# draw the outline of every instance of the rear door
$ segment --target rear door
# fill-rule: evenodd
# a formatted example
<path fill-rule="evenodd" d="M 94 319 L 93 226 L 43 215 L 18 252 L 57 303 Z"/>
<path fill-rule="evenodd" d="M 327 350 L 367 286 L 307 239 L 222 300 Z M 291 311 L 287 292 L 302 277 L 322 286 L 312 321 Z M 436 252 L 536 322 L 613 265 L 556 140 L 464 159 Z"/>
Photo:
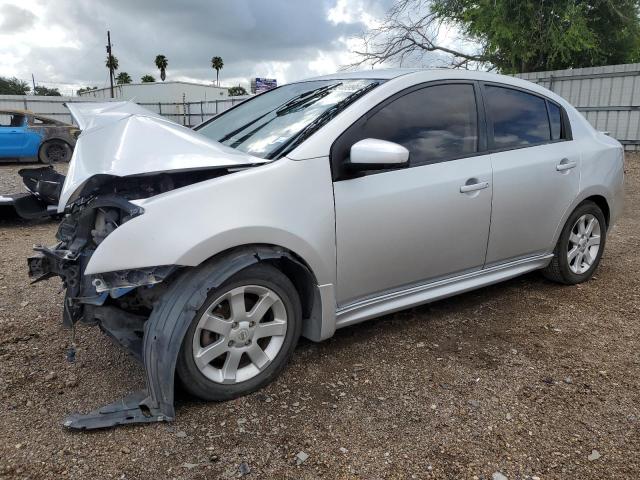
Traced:
<path fill-rule="evenodd" d="M 483 92 L 487 115 L 489 148 L 493 151 L 491 158 L 493 169 L 493 204 L 489 242 L 486 263 L 486 267 L 522 258 L 549 252 L 553 249 L 553 238 L 565 211 L 576 197 L 579 187 L 580 171 L 579 167 L 580 157 L 575 142 L 571 140 L 570 126 L 566 114 L 560 106 L 534 93 L 497 84 L 485 84 Z"/>
<path fill-rule="evenodd" d="M 331 154 L 334 184 L 337 254 L 337 301 L 341 306 L 365 297 L 482 268 L 486 254 L 491 208 L 491 168 L 490 159 L 479 139 L 482 122 L 477 109 L 479 92 L 473 83 L 458 82 L 416 87 L 393 97 L 357 121 L 334 144 Z M 390 141 L 403 145 L 410 151 L 410 164 L 408 168 L 378 171 L 355 175 L 341 168 L 353 144 L 366 137 Z"/>

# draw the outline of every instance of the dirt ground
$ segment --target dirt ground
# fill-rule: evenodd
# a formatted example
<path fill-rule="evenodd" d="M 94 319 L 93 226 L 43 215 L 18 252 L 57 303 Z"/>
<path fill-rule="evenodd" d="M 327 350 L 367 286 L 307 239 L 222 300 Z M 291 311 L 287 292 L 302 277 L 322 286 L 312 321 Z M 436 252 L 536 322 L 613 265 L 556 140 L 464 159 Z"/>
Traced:
<path fill-rule="evenodd" d="M 604 258 L 593 280 L 580 286 L 563 287 L 547 282 L 538 273 L 338 331 L 334 338 L 320 344 L 302 341 L 288 370 L 268 388 L 233 402 L 210 404 L 181 400 L 174 423 L 125 427 L 89 433 L 72 433 L 62 428 L 61 419 L 70 412 L 91 410 L 143 387 L 143 368 L 95 328 L 80 327 L 77 332 L 77 362 L 69 363 L 64 357 L 72 339 L 60 323 L 62 297 L 58 280 L 29 285 L 25 260 L 35 243 L 52 244 L 55 222 L 28 223 L 12 219 L 0 220 L 0 244 L 3 266 L 0 272 L 0 477 L 40 479 L 47 478 L 179 479 L 248 478 L 342 479 L 423 478 L 503 479 L 499 473 L 510 479 L 628 479 L 640 477 L 640 254 L 640 156 L 627 156 L 625 215 L 610 233 Z M 0 185 L 4 191 L 12 186 L 17 166 L 0 166 Z"/>

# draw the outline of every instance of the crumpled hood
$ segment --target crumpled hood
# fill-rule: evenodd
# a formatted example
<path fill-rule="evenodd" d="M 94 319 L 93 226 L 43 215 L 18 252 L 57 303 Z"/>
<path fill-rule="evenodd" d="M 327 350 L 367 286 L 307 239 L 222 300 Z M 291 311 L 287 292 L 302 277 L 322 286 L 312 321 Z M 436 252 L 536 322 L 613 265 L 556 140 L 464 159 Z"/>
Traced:
<path fill-rule="evenodd" d="M 103 174 L 121 177 L 173 171 L 198 170 L 221 167 L 236 167 L 264 163 L 269 161 L 236 150 L 209 139 L 192 130 L 165 119 L 130 101 L 98 103 L 68 103 L 67 107 L 82 131 L 77 141 L 60 197 L 58 212 L 62 213 L 69 202 L 87 181 L 95 175 Z"/>

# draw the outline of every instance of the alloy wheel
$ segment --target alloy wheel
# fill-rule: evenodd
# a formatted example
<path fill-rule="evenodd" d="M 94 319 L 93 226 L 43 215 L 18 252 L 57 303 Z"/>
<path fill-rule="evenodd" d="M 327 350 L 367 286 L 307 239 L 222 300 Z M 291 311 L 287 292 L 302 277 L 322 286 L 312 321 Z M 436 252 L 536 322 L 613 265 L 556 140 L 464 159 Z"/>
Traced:
<path fill-rule="evenodd" d="M 601 231 L 600 223 L 594 215 L 590 214 L 585 214 L 578 218 L 572 228 L 568 243 L 567 254 L 568 264 L 571 271 L 576 274 L 583 274 L 589 270 L 597 258 L 600 249 Z"/>
<path fill-rule="evenodd" d="M 214 300 L 200 317 L 193 337 L 192 348 L 194 361 L 200 372 L 211 381 L 224 384 L 234 384 L 248 380 L 258 375 L 275 359 L 283 345 L 287 329 L 287 313 L 283 301 L 275 291 L 261 285 L 247 285 L 234 288 Z"/>

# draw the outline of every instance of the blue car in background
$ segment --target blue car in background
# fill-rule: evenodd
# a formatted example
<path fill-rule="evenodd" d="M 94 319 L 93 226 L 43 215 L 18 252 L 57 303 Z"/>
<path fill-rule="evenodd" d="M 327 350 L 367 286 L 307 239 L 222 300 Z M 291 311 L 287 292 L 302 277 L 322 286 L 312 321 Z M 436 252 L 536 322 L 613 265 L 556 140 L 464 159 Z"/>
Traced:
<path fill-rule="evenodd" d="M 31 111 L 21 110 L 0 110 L 0 161 L 24 161 L 31 162 L 38 161 L 48 164 L 59 162 L 69 162 L 80 130 L 75 126 L 35 114 Z"/>

